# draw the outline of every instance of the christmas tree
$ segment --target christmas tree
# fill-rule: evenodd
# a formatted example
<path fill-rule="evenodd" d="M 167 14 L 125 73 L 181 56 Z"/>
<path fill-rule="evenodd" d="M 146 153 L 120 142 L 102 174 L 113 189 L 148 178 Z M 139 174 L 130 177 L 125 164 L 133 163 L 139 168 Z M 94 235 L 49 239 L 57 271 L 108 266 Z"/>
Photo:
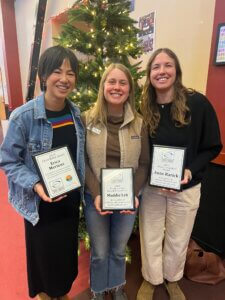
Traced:
<path fill-rule="evenodd" d="M 135 83 L 136 97 L 138 103 L 141 89 L 137 81 L 142 78 L 144 74 L 140 69 L 140 62 L 136 61 L 142 53 L 137 37 L 138 30 L 135 26 L 136 21 L 129 17 L 130 7 L 130 0 L 77 0 L 72 8 L 68 10 L 68 22 L 62 25 L 62 31 L 60 35 L 56 40 L 58 44 L 71 49 L 78 53 L 78 57 L 82 55 L 80 62 L 80 68 L 79 79 L 77 83 L 77 90 L 71 95 L 71 99 L 80 107 L 81 111 L 86 110 L 96 101 L 100 79 L 106 67 L 112 62 L 120 62 L 127 66 L 130 70 Z"/>

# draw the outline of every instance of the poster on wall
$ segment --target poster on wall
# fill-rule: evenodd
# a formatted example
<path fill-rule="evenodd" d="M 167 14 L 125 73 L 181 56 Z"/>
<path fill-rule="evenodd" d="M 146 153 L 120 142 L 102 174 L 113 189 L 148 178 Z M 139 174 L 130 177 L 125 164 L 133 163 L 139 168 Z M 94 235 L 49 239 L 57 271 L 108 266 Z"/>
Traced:
<path fill-rule="evenodd" d="M 130 12 L 134 11 L 135 7 L 135 0 L 130 0 Z"/>
<path fill-rule="evenodd" d="M 145 52 L 149 52 L 154 50 L 155 34 L 155 11 L 139 18 L 139 27 L 140 31 L 138 35 L 138 37 L 143 48 L 144 53 Z"/>
<path fill-rule="evenodd" d="M 225 65 L 225 23 L 218 25 L 217 36 L 216 48 L 215 57 L 215 64 L 218 65 Z"/>

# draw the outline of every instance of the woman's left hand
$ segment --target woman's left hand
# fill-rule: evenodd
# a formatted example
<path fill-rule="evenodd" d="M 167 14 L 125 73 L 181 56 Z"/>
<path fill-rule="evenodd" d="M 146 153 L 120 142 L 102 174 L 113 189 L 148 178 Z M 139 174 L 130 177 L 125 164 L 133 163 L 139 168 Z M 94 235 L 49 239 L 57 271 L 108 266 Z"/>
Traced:
<path fill-rule="evenodd" d="M 187 184 L 191 181 L 192 177 L 192 174 L 190 170 L 189 169 L 185 169 L 184 173 L 184 177 L 182 181 L 181 180 L 181 184 Z"/>
<path fill-rule="evenodd" d="M 136 213 L 136 210 L 133 211 L 134 210 L 124 210 L 120 211 L 121 214 L 132 215 Z M 139 200 L 135 195 L 135 209 L 137 209 L 139 206 Z"/>
<path fill-rule="evenodd" d="M 187 184 L 191 181 L 192 177 L 192 174 L 190 170 L 189 169 L 185 169 L 184 172 L 184 177 L 181 181 L 181 184 Z M 167 189 L 163 188 L 161 190 L 164 192 L 169 192 L 173 194 L 179 193 L 176 191 L 171 189 Z"/>
<path fill-rule="evenodd" d="M 37 182 L 34 186 L 33 190 L 37 193 L 42 200 L 46 202 L 56 202 L 61 200 L 65 198 L 66 196 L 67 198 L 67 195 L 63 195 L 54 199 L 52 199 L 46 195 L 46 194 L 44 190 L 43 185 L 39 182 Z"/>
<path fill-rule="evenodd" d="M 95 197 L 94 204 L 94 205 L 96 209 L 100 215 L 105 216 L 103 215 L 113 214 L 113 211 L 102 211 L 101 208 L 101 200 L 102 202 L 101 197 L 102 196 L 98 195 Z"/>

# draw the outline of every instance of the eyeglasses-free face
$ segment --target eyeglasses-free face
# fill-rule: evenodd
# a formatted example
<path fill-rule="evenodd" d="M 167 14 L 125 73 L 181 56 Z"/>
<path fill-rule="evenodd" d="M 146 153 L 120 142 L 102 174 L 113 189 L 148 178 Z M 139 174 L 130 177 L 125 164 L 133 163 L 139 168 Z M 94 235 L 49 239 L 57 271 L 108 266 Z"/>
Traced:
<path fill-rule="evenodd" d="M 53 71 L 49 76 L 45 82 L 46 86 L 46 91 L 45 95 L 46 99 L 51 100 L 51 99 L 56 100 L 62 100 L 64 101 L 65 99 L 74 88 L 75 86 L 76 79 L 75 74 L 71 68 L 70 62 L 68 60 L 64 60 L 61 66 Z"/>
<path fill-rule="evenodd" d="M 125 103 L 129 96 L 130 86 L 128 79 L 124 72 L 119 69 L 113 69 L 108 75 L 106 78 L 104 85 L 104 96 L 108 107 L 112 106 L 123 107 L 124 102 Z"/>
<path fill-rule="evenodd" d="M 150 78 L 151 84 L 155 87 L 156 93 L 159 92 L 169 92 L 173 90 L 173 86 L 176 79 L 176 72 L 175 61 L 169 56 L 165 53 L 161 51 L 155 58 L 152 63 L 150 71 Z"/>

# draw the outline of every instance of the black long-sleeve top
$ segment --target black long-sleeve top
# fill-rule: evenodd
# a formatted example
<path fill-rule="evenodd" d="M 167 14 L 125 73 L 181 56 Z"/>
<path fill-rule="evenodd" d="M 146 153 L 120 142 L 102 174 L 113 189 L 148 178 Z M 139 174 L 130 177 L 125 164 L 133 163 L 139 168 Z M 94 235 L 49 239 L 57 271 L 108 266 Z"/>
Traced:
<path fill-rule="evenodd" d="M 197 184 L 201 181 L 204 171 L 208 163 L 218 155 L 222 148 L 219 127 L 216 114 L 211 104 L 205 96 L 197 92 L 187 94 L 187 104 L 190 110 L 191 122 L 186 126 L 180 127 L 176 127 L 174 122 L 171 117 L 171 110 L 172 102 L 161 106 L 159 103 L 160 121 L 155 136 L 150 138 L 150 145 L 154 144 L 181 147 L 186 147 L 186 151 L 185 168 L 190 169 L 192 173 L 192 180 L 187 184 L 182 187 L 185 189 Z"/>

